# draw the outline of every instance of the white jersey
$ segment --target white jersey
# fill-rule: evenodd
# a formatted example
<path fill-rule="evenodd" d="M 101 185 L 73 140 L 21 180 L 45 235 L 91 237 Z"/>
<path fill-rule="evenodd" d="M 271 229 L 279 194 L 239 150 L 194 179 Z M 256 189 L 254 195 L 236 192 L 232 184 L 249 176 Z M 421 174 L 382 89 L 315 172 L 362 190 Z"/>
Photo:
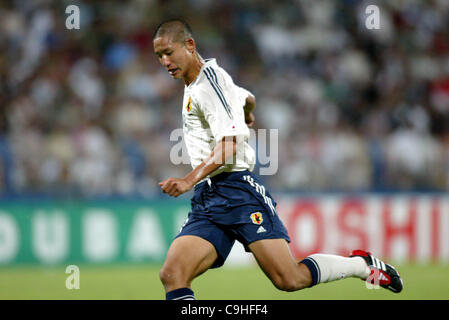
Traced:
<path fill-rule="evenodd" d="M 226 71 L 217 65 L 215 59 L 206 59 L 196 79 L 190 85 L 185 86 L 182 112 L 184 140 L 190 159 L 192 167 L 195 168 L 208 158 L 215 147 L 224 137 L 237 136 L 237 152 L 235 156 L 230 158 L 218 169 L 207 177 L 211 177 L 222 172 L 253 170 L 255 162 L 255 152 L 248 143 L 250 133 L 245 121 L 243 106 L 250 92 L 234 84 L 233 80 Z"/>

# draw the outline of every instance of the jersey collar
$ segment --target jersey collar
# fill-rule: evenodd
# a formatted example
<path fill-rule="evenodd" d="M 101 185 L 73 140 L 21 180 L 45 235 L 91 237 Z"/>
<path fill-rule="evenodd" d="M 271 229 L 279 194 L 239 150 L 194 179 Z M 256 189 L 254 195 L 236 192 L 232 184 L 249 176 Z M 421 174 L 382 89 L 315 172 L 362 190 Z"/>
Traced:
<path fill-rule="evenodd" d="M 196 82 L 197 83 L 202 76 L 203 75 L 203 71 L 205 68 L 214 64 L 216 65 L 216 59 L 214 58 L 207 58 L 209 59 L 204 59 L 204 62 L 201 68 L 199 73 L 195 79 L 195 80 L 191 82 L 188 86 L 186 84 L 185 88 L 189 88 L 193 86 Z"/>

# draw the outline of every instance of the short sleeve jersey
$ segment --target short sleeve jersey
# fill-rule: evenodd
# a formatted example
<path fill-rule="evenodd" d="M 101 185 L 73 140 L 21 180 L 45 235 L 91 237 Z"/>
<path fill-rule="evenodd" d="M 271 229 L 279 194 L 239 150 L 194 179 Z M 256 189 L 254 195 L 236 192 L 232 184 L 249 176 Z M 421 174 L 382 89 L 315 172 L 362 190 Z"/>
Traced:
<path fill-rule="evenodd" d="M 250 132 L 245 122 L 243 106 L 250 92 L 234 84 L 233 80 L 225 70 L 218 66 L 215 59 L 206 59 L 197 77 L 192 83 L 185 87 L 182 111 L 184 140 L 193 169 L 202 163 L 211 153 L 217 144 L 225 137 L 237 137 L 237 151 L 234 157 L 229 157 L 226 162 L 209 176 L 210 177 L 222 172 L 253 170 L 255 162 L 255 153 L 253 149 L 248 143 Z"/>

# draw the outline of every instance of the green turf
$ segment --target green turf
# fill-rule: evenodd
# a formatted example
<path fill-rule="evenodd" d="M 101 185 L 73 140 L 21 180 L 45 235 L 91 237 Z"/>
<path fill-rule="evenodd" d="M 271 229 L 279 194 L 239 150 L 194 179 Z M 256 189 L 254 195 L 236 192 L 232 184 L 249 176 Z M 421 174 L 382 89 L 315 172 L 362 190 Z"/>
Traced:
<path fill-rule="evenodd" d="M 298 300 L 311 299 L 449 299 L 449 265 L 399 265 L 398 267 L 404 280 L 404 291 L 397 295 L 383 289 L 367 289 L 364 282 L 358 279 L 348 279 L 317 286 L 313 288 L 290 293 L 277 290 L 257 267 L 241 268 L 225 268 L 210 270 L 194 281 L 191 287 L 195 292 L 197 299 L 223 300 L 230 299 L 268 300 L 275 299 L 294 299 Z M 149 265 L 95 266 L 80 265 L 80 290 L 68 290 L 65 286 L 66 279 L 69 275 L 65 273 L 65 266 L 57 267 L 0 267 L 0 299 L 164 299 L 164 292 L 158 278 L 159 266 Z"/>

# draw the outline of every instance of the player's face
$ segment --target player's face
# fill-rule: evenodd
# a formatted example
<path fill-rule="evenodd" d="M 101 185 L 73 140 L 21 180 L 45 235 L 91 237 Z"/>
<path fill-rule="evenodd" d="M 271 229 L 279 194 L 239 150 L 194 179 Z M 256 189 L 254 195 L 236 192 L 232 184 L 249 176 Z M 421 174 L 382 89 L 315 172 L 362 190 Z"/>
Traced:
<path fill-rule="evenodd" d="M 175 79 L 184 78 L 187 73 L 192 61 L 192 52 L 188 50 L 188 48 L 179 42 L 173 41 L 168 37 L 163 36 L 155 39 L 153 43 L 154 47 L 154 51 L 158 58 L 160 63 L 164 66 L 171 76 Z"/>

